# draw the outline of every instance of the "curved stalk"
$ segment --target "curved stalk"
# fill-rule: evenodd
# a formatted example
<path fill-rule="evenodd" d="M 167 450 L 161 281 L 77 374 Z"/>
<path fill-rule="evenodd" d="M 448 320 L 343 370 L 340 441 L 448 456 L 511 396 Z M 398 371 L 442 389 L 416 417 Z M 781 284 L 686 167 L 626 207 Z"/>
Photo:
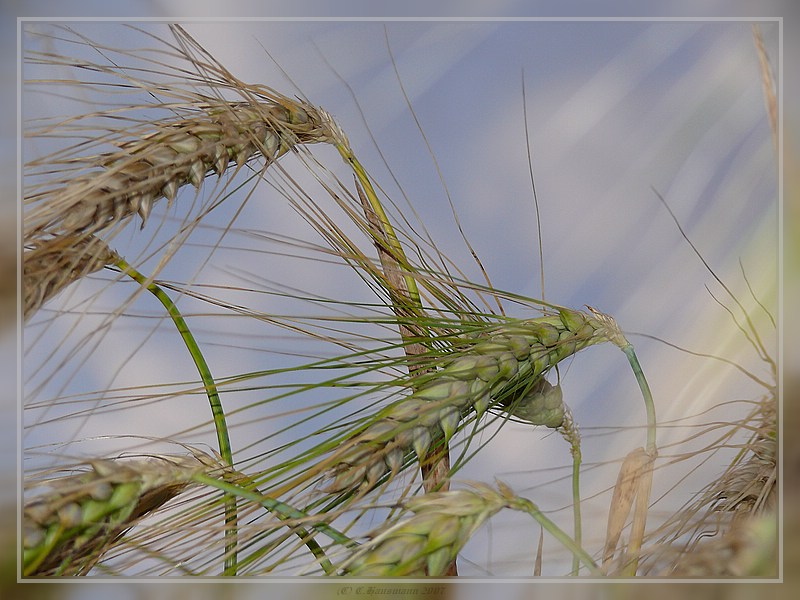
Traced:
<path fill-rule="evenodd" d="M 647 418 L 647 440 L 646 449 L 647 461 L 642 470 L 637 487 L 636 496 L 636 504 L 628 549 L 626 553 L 628 557 L 624 571 L 624 575 L 635 576 L 638 566 L 639 554 L 644 534 L 651 490 L 654 464 L 657 455 L 656 436 L 656 419 L 655 408 L 652 394 L 633 347 L 630 343 L 621 348 L 626 355 L 633 370 L 644 399 Z"/>
<path fill-rule="evenodd" d="M 224 462 L 229 465 L 233 465 L 232 452 L 225 415 L 216 385 L 208 365 L 193 335 L 174 302 L 155 282 L 151 281 L 119 256 L 115 263 L 118 268 L 144 287 L 156 297 L 166 309 L 182 338 L 197 368 L 204 385 L 211 408 L 220 452 Z M 225 511 L 225 535 L 227 539 L 225 552 L 226 556 L 224 574 L 235 575 L 237 562 L 237 510 L 235 497 L 226 500 Z"/>
<path fill-rule="evenodd" d="M 647 419 L 647 444 L 646 448 L 648 455 L 655 457 L 657 452 L 656 441 L 656 416 L 654 403 L 651 391 L 633 347 L 630 343 L 621 348 L 626 355 L 633 370 L 638 384 L 642 393 L 645 404 Z"/>

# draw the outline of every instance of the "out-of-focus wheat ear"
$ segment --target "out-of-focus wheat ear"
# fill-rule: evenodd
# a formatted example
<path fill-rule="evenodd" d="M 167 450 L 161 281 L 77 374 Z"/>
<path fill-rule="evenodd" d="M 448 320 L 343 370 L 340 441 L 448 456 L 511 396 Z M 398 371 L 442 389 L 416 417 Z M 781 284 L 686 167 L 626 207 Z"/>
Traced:
<path fill-rule="evenodd" d="M 776 546 L 777 542 L 778 445 L 775 433 L 777 429 L 777 404 L 775 394 L 769 394 L 762 401 L 759 408 L 761 422 L 756 424 L 754 434 L 745 446 L 746 452 L 727 469 L 706 491 L 703 495 L 708 504 L 705 518 L 716 522 L 722 534 L 713 539 L 702 540 L 690 551 L 678 556 L 672 571 L 675 575 L 732 576 L 777 576 Z"/>
<path fill-rule="evenodd" d="M 407 576 L 441 576 L 476 530 L 489 518 L 507 505 L 508 499 L 486 485 L 476 485 L 474 490 L 461 490 L 428 493 L 405 501 L 405 508 L 416 514 L 378 533 L 369 541 L 361 546 L 343 565 L 345 574 L 362 577 Z"/>
<path fill-rule="evenodd" d="M 606 571 L 610 569 L 619 545 L 620 538 L 633 506 L 636 497 L 637 485 L 643 469 L 649 462 L 649 458 L 643 448 L 636 448 L 627 455 L 620 468 L 610 504 L 605 544 L 603 554 L 603 566 Z"/>
<path fill-rule="evenodd" d="M 157 123 L 136 138 L 117 143 L 117 151 L 82 160 L 92 172 L 79 175 L 44 194 L 26 197 L 26 203 L 32 206 L 25 214 L 25 241 L 47 234 L 72 235 L 89 232 L 94 233 L 124 222 L 138 212 L 144 226 L 154 203 L 165 196 L 171 203 L 180 187 L 190 183 L 198 189 L 208 174 L 222 175 L 231 164 L 240 167 L 256 155 L 262 156 L 268 164 L 298 145 L 330 141 L 329 118 L 307 104 L 280 97 L 280 101 L 244 103 L 197 103 L 192 116 Z"/>
<path fill-rule="evenodd" d="M 35 239 L 26 245 L 23 255 L 23 316 L 26 321 L 45 303 L 70 284 L 115 262 L 118 258 L 115 252 L 109 248 L 103 240 L 91 235 L 78 234 Z"/>
<path fill-rule="evenodd" d="M 759 62 L 759 66 L 765 103 L 769 119 L 774 149 L 777 155 L 778 149 L 778 106 L 775 82 L 770 64 L 769 57 L 764 46 L 763 37 L 758 24 L 754 23 L 752 26 L 753 35 Z"/>
<path fill-rule="evenodd" d="M 677 554 L 670 568 L 663 574 L 674 577 L 778 577 L 778 520 L 776 514 L 766 514 L 758 517 L 739 521 L 721 537 L 701 541 L 691 552 Z"/>
<path fill-rule="evenodd" d="M 101 557 L 139 518 L 160 508 L 191 485 L 193 474 L 219 469 L 220 465 L 213 458 L 195 451 L 193 455 L 159 455 L 139 460 L 125 460 L 105 459 L 88 461 L 89 470 L 76 474 L 45 479 L 39 483 L 31 482 L 28 486 L 46 486 L 48 490 L 38 494 L 25 505 L 23 512 L 23 576 L 85 575 Z"/>

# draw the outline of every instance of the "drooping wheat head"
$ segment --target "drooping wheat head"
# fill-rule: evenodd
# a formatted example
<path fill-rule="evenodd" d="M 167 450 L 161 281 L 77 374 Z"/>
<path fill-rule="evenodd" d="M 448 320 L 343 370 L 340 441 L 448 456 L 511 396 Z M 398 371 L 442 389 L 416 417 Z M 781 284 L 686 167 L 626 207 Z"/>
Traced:
<path fill-rule="evenodd" d="M 84 159 L 90 172 L 73 178 L 58 187 L 32 191 L 26 196 L 25 239 L 31 240 L 46 234 L 75 235 L 82 233 L 97 233 L 114 225 L 120 225 L 138 212 L 144 226 L 154 203 L 162 197 L 173 203 L 180 188 L 189 183 L 199 189 L 208 174 L 223 175 L 231 164 L 240 169 L 256 155 L 263 157 L 266 166 L 291 150 L 295 145 L 330 141 L 332 137 L 327 118 L 308 105 L 279 96 L 267 97 L 246 103 L 214 102 L 211 98 L 175 108 L 182 115 L 178 119 L 153 123 L 132 139 L 116 142 L 116 151 Z"/>
<path fill-rule="evenodd" d="M 480 335 L 453 357 L 445 359 L 438 370 L 424 376 L 408 398 L 389 407 L 381 417 L 370 425 L 333 457 L 332 480 L 325 491 L 336 492 L 353 488 L 372 489 L 385 475 L 395 473 L 404 464 L 406 453 L 413 449 L 420 461 L 425 459 L 439 429 L 448 441 L 458 429 L 463 418 L 472 413 L 479 419 L 490 406 L 505 405 L 510 413 L 537 424 L 555 428 L 562 424 L 565 409 L 561 398 L 542 382 L 545 374 L 562 360 L 591 345 L 607 341 L 618 332 L 611 325 L 613 321 L 600 321 L 596 316 L 568 309 L 561 309 L 558 316 L 547 316 L 504 326 Z"/>
<path fill-rule="evenodd" d="M 192 484 L 192 476 L 199 472 L 210 472 L 221 468 L 211 457 L 197 451 L 190 455 L 173 456 L 161 455 L 139 460 L 94 460 L 89 462 L 90 470 L 59 477 L 48 475 L 39 480 L 33 479 L 28 482 L 29 493 L 38 487 L 48 487 L 25 503 L 23 521 L 23 572 L 25 576 L 66 575 L 79 575 L 87 573 L 110 546 L 143 516 L 160 508 Z"/>
<path fill-rule="evenodd" d="M 164 197 L 171 206 L 181 188 L 190 184 L 198 190 L 209 175 L 223 176 L 230 168 L 239 171 L 258 158 L 262 171 L 283 155 L 303 144 L 340 141 L 343 135 L 326 113 L 301 100 L 294 100 L 263 86 L 242 83 L 205 53 L 180 26 L 171 28 L 191 71 L 184 72 L 182 83 L 137 77 L 114 65 L 77 61 L 43 52 L 29 52 L 25 58 L 30 65 L 61 66 L 104 74 L 117 79 L 119 88 L 136 90 L 162 100 L 154 105 L 113 106 L 74 118 L 56 119 L 26 130 L 26 136 L 35 139 L 74 137 L 77 142 L 26 162 L 23 231 L 26 249 L 23 255 L 26 320 L 46 301 L 75 279 L 101 268 L 106 251 L 92 236 L 102 235 L 106 242 L 137 213 L 143 229 L 155 203 Z M 54 81 L 29 79 L 25 86 L 76 86 L 75 80 Z M 139 117 L 139 111 L 158 109 L 163 116 L 155 120 Z M 233 92 L 238 99 L 223 98 L 224 92 Z M 159 72 L 152 68 L 143 72 Z"/>

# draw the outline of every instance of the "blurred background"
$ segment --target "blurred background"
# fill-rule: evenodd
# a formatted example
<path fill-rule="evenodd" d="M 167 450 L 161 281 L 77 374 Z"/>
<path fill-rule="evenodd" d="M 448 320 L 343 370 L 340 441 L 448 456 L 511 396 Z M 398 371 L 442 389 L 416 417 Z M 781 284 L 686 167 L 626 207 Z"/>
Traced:
<path fill-rule="evenodd" d="M 353 86 L 379 145 L 437 242 L 460 266 L 469 265 L 469 256 L 455 233 L 444 192 L 398 86 L 385 44 L 388 37 L 401 79 L 435 153 L 466 232 L 497 287 L 538 297 L 538 260 L 525 145 L 520 73 L 525 69 L 528 120 L 542 219 L 548 299 L 570 306 L 590 304 L 614 315 L 626 331 L 648 333 L 699 351 L 721 353 L 750 366 L 756 364 L 736 337 L 709 334 L 731 329 L 728 319 L 703 288 L 712 280 L 682 240 L 650 188 L 660 190 L 686 226 L 687 232 L 722 278 L 744 291 L 737 260 L 741 259 L 753 287 L 774 307 L 777 301 L 778 211 L 772 145 L 749 22 L 492 22 L 436 23 L 413 21 L 357 22 L 320 21 L 308 22 L 199 22 L 185 25 L 198 41 L 245 82 L 263 82 L 291 94 L 290 84 L 261 49 L 262 44 L 310 100 L 329 110 L 346 130 L 355 149 L 382 183 L 387 181 L 353 101 L 320 54 Z M 581 425 L 609 427 L 640 423 L 636 391 L 619 354 L 594 350 L 590 358 L 573 362 L 564 380 L 565 394 Z M 632 338 L 656 394 L 660 421 L 703 410 L 700 398 L 751 397 L 753 392 L 713 366 L 681 378 L 691 363 L 647 339 Z M 559 442 L 517 427 L 470 465 L 469 474 L 500 477 L 531 498 L 537 491 L 525 489 L 526 474 L 549 463 L 546 445 Z M 8 232 L 2 238 L 4 372 L 7 381 L 15 380 L 14 284 L 14 202 L 5 202 L 0 217 Z M 786 108 L 784 294 L 796 299 L 796 177 L 792 130 L 796 117 Z M 114 588 L 114 594 L 236 598 L 265 597 L 262 585 L 208 585 Z M 497 565 L 489 575 L 499 577 L 525 541 L 511 542 L 508 558 L 495 543 L 514 533 L 498 518 L 470 550 L 477 557 L 489 554 Z M 144 2 L 116 7 L 126 17 L 217 16 L 203 13 L 201 4 Z M 11 593 L 83 598 L 108 594 L 105 585 L 26 585 L 6 588 Z M 488 6 L 442 3 L 440 15 L 528 15 L 525 3 L 506 2 Z M 659 3 L 662 16 L 729 15 L 733 3 L 675 3 Z M 789 2 L 764 3 L 757 16 L 784 16 L 784 62 L 796 56 Z M 788 342 L 784 356 L 786 428 L 799 423 L 791 405 L 798 360 Z M 12 31 L 3 36 L 4 105 L 12 107 L 16 65 Z M 12 394 L 3 405 L 2 456 L 15 457 L 16 405 Z M 357 593 L 357 586 L 288 585 L 279 592 L 271 583 L 268 595 Z M 584 456 L 621 456 L 636 443 L 623 439 L 617 448 L 602 436 L 588 437 Z M 3 3 L 4 26 L 14 26 L 14 16 L 48 16 L 53 5 Z M 569 16 L 598 15 L 590 3 L 540 5 L 538 15 Z M 325 4 L 290 4 L 266 16 L 327 16 Z M 2 168 L 15 165 L 15 122 L 3 120 Z M 13 506 L 16 460 L 3 462 L 2 505 Z M 779 55 L 777 25 L 760 25 L 776 69 Z M 484 597 L 485 584 L 447 586 L 454 598 Z M 339 15 L 372 15 L 376 9 L 371 3 L 339 3 Z M 600 593 L 623 598 L 635 593 L 632 585 L 603 586 Z M 75 3 L 76 16 L 101 16 L 100 3 Z M 507 583 L 502 593 L 522 597 L 530 591 L 525 582 Z M 636 8 L 608 3 L 608 16 L 631 15 Z M 240 364 L 240 358 L 221 351 L 211 364 Z M 787 494 L 792 492 L 791 482 L 792 446 L 786 446 Z M 600 490 L 608 474 L 585 480 L 586 490 Z M 258 9 L 243 2 L 229 15 L 255 15 Z M 120 30 L 94 23 L 91 31 L 115 37 Z M 791 341 L 794 330 L 787 299 L 785 339 Z M 13 539 L 13 520 L 2 522 L 3 540 Z M 275 230 L 274 214 L 252 214 Z M 732 597 L 747 597 L 744 586 L 724 589 Z M 402 6 L 408 15 L 424 15 L 413 2 Z M 568 585 L 557 593 L 584 594 L 580 586 Z M 420 595 L 440 596 L 434 588 L 415 588 Z M 794 83 L 787 76 L 785 97 L 791 98 Z M 787 501 L 787 525 L 797 521 Z M 6 184 L 4 197 L 15 198 L 14 186 Z M 10 540 L 3 561 L 14 559 Z M 165 363 L 152 356 L 148 369 Z M 12 170 L 2 181 L 17 182 Z M 554 495 L 547 502 L 567 501 Z"/>

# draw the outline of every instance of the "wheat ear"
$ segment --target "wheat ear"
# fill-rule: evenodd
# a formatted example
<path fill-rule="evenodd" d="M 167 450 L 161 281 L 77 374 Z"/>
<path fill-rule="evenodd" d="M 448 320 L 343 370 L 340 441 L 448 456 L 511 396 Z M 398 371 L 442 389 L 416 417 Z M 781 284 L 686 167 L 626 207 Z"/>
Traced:
<path fill-rule="evenodd" d="M 72 68 L 100 72 L 121 79 L 121 87 L 142 90 L 156 97 L 172 97 L 174 101 L 120 110 L 118 106 L 29 130 L 26 135 L 33 138 L 63 137 L 79 134 L 79 143 L 27 163 L 24 220 L 25 319 L 29 318 L 44 302 L 73 281 L 104 266 L 105 254 L 92 236 L 123 225 L 138 213 L 143 228 L 155 203 L 165 197 L 172 204 L 181 188 L 189 184 L 199 189 L 208 175 L 222 175 L 234 166 L 238 170 L 254 158 L 263 158 L 262 170 L 300 145 L 324 142 L 339 143 L 346 138 L 327 113 L 301 100 L 294 100 L 265 87 L 241 83 L 208 55 L 206 63 L 186 48 L 179 55 L 191 64 L 187 72 L 196 71 L 208 91 L 204 92 L 135 78 L 118 66 L 66 62 Z M 134 109 L 169 111 L 171 117 L 145 119 L 123 116 Z M 170 27 L 182 47 L 198 49 L 199 45 L 179 26 Z M 27 61 L 55 67 L 60 62 L 52 56 L 31 53 Z M 234 89 L 244 101 L 223 100 L 221 90 Z M 92 124 L 106 121 L 114 124 L 105 129 Z M 103 145 L 102 151 L 87 153 L 95 145 Z M 84 138 L 93 135 L 97 138 L 89 145 Z M 71 79 L 54 83 L 75 84 Z"/>
<path fill-rule="evenodd" d="M 437 372 L 420 377 L 421 382 L 407 398 L 391 406 L 376 420 L 332 457 L 331 480 L 324 491 L 337 492 L 354 488 L 371 489 L 386 475 L 397 473 L 404 463 L 407 452 L 413 449 L 419 459 L 424 460 L 440 427 L 447 442 L 456 431 L 462 419 L 473 410 L 479 418 L 490 406 L 498 402 L 509 406 L 532 395 L 538 399 L 542 388 L 538 380 L 553 366 L 587 346 L 606 341 L 618 332 L 612 318 L 601 320 L 596 315 L 562 308 L 557 316 L 548 316 L 506 325 L 474 340 L 458 355 L 444 363 Z M 533 411 L 529 415 L 552 427 L 558 427 L 563 420 L 564 409 L 557 406 L 555 410 Z"/>
<path fill-rule="evenodd" d="M 90 469 L 78 474 L 46 479 L 39 484 L 50 488 L 49 492 L 39 494 L 27 503 L 23 512 L 23 575 L 28 576 L 65 575 L 79 575 L 87 573 L 107 548 L 142 516 L 160 507 L 193 484 L 192 477 L 197 473 L 219 469 L 220 465 L 210 457 L 195 451 L 192 455 L 171 456 L 160 455 L 141 460 L 92 460 L 87 463 Z"/>
<path fill-rule="evenodd" d="M 476 485 L 474 490 L 460 490 L 430 493 L 410 499 L 404 503 L 404 507 L 416 514 L 383 531 L 358 549 L 344 564 L 344 572 L 349 575 L 364 577 L 408 576 L 440 576 L 477 529 L 488 519 L 509 503 L 503 495 L 486 485 Z"/>
<path fill-rule="evenodd" d="M 89 164 L 95 171 L 73 178 L 58 189 L 26 197 L 26 203 L 35 205 L 25 216 L 25 240 L 49 233 L 69 235 L 85 232 L 95 233 L 119 223 L 138 213 L 144 224 L 155 202 L 164 197 L 172 203 L 181 187 L 190 183 L 199 189 L 208 174 L 222 175 L 232 163 L 240 167 L 256 155 L 264 157 L 268 164 L 298 145 L 328 141 L 330 137 L 327 118 L 310 106 L 276 95 L 273 101 L 246 103 L 208 102 L 185 107 L 192 116 L 158 123 L 137 138 L 119 143 L 117 151 L 94 157 Z"/>
<path fill-rule="evenodd" d="M 472 489 L 465 489 L 431 493 L 411 498 L 403 503 L 404 508 L 415 514 L 383 530 L 357 549 L 342 565 L 344 574 L 363 577 L 411 576 L 442 576 L 463 547 L 479 527 L 500 510 L 506 508 L 528 513 L 596 574 L 600 573 L 592 558 L 551 521 L 528 499 L 517 496 L 509 486 L 498 481 L 497 490 L 485 484 L 472 484 Z"/>

